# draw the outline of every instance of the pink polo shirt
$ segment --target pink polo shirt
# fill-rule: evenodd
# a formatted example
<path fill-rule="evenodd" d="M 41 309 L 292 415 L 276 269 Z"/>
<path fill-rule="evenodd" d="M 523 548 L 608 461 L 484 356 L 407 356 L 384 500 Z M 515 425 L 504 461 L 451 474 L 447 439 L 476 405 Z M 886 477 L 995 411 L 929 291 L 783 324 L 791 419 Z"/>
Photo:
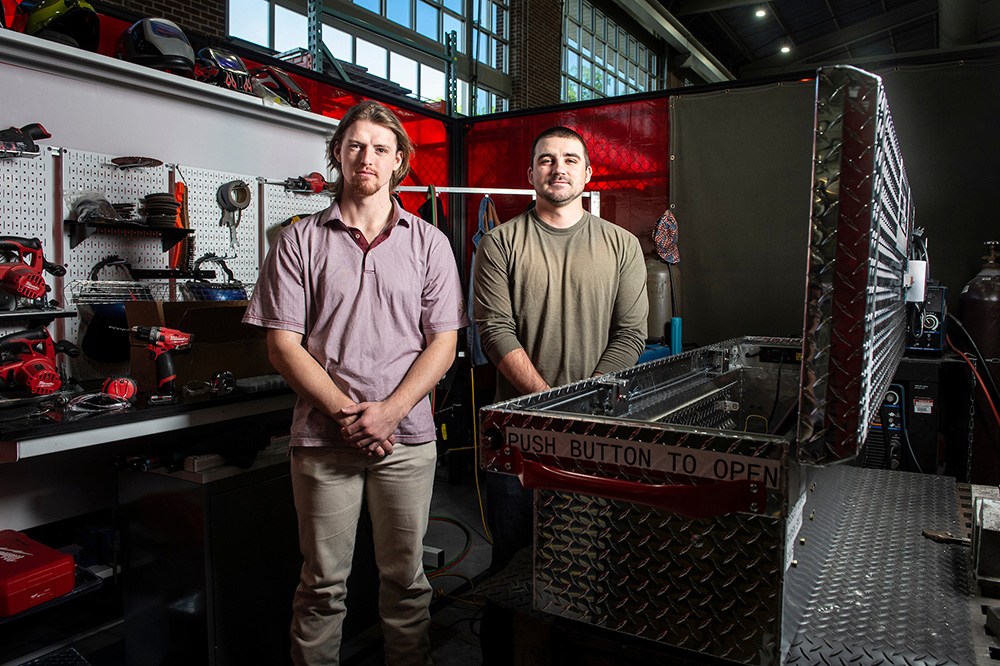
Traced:
<path fill-rule="evenodd" d="M 425 346 L 424 335 L 454 330 L 469 325 L 456 263 L 446 236 L 433 226 L 402 209 L 395 201 L 391 232 L 365 252 L 341 220 L 339 204 L 335 201 L 330 208 L 301 220 L 283 230 L 266 257 L 243 321 L 258 326 L 303 333 L 303 346 L 325 368 L 341 390 L 356 402 L 384 400 L 394 391 Z M 293 413 L 292 445 L 317 446 L 344 443 L 338 423 L 299 397 Z M 395 433 L 397 443 L 420 443 L 436 439 L 430 400 L 424 399 L 401 421 Z"/>

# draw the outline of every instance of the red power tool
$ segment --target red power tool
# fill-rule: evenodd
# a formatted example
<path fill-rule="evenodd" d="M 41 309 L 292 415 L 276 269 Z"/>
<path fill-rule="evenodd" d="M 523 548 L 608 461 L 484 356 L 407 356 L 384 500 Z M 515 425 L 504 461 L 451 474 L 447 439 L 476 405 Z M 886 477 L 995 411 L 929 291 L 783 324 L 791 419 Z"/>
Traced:
<path fill-rule="evenodd" d="M 307 175 L 295 178 L 289 178 L 283 181 L 263 181 L 267 184 L 283 185 L 286 192 L 306 193 L 315 194 L 321 193 L 325 191 L 329 188 L 329 184 L 321 174 L 317 172 L 313 172 Z"/>
<path fill-rule="evenodd" d="M 78 356 L 80 352 L 76 346 L 65 340 L 55 343 L 45 327 L 38 327 L 0 337 L 0 378 L 10 388 L 21 386 L 26 387 L 34 395 L 49 395 L 58 390 L 62 384 L 55 362 L 55 353 L 64 353 L 72 357 Z"/>
<path fill-rule="evenodd" d="M 0 152 L 31 153 L 39 153 L 39 148 L 35 142 L 36 139 L 46 139 L 52 137 L 41 124 L 33 123 L 20 128 L 12 127 L 5 130 L 0 130 Z"/>
<path fill-rule="evenodd" d="M 33 300 L 44 297 L 48 287 L 42 274 L 43 270 L 55 276 L 65 275 L 66 271 L 65 267 L 45 260 L 40 239 L 11 236 L 0 236 L 0 252 L 10 259 L 16 254 L 16 260 L 0 263 L 0 289 L 14 295 Z"/>
<path fill-rule="evenodd" d="M 157 386 L 161 394 L 172 396 L 175 391 L 176 373 L 173 360 L 173 352 L 178 351 L 185 351 L 190 348 L 193 340 L 193 335 L 176 330 L 163 327 L 155 327 L 138 326 L 130 328 L 134 338 L 147 343 L 150 356 L 156 363 Z"/>

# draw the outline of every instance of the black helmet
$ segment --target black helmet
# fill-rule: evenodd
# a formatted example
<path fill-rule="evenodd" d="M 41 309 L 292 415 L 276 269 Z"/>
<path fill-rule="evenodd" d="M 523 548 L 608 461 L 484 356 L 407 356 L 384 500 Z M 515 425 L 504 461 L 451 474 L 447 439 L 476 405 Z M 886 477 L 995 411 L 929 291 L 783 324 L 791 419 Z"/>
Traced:
<path fill-rule="evenodd" d="M 218 48 L 203 48 L 198 53 L 197 66 L 195 70 L 195 79 L 224 88 L 251 95 L 255 94 L 253 90 L 252 80 L 244 62 L 239 56 L 226 50 Z"/>
<path fill-rule="evenodd" d="M 262 85 L 270 94 L 276 97 L 285 104 L 305 110 L 310 110 L 310 105 L 307 97 L 303 91 L 285 71 L 277 67 L 265 66 L 258 66 L 250 69 L 249 72 L 255 83 Z"/>
<path fill-rule="evenodd" d="M 22 0 L 17 9 L 13 27 L 27 34 L 96 52 L 100 41 L 100 19 L 93 7 L 84 0 Z"/>
<path fill-rule="evenodd" d="M 194 68 L 194 51 L 186 36 L 176 24 L 168 20 L 160 18 L 146 18 L 135 23 L 123 32 L 116 43 L 115 54 L 120 59 L 153 68 L 176 73 L 191 73 Z"/>

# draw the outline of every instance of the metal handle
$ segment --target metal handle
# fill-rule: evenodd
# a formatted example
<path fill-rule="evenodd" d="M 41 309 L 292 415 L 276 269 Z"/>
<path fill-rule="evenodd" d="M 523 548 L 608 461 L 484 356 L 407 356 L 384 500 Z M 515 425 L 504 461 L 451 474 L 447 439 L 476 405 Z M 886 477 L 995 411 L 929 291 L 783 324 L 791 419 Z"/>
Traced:
<path fill-rule="evenodd" d="M 694 485 L 677 485 L 651 484 L 601 477 L 553 468 L 538 462 L 525 460 L 517 449 L 513 449 L 514 469 L 524 488 L 551 490 L 588 494 L 635 503 L 662 509 L 693 518 L 707 518 L 735 512 L 763 513 L 766 505 L 767 491 L 763 483 L 745 479 Z"/>

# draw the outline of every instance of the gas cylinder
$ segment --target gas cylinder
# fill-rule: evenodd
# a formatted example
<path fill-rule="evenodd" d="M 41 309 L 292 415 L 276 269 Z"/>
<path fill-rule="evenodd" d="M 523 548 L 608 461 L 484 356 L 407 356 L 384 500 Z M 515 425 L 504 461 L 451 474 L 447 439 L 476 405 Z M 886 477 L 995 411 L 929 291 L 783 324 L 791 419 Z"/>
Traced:
<path fill-rule="evenodd" d="M 960 295 L 960 319 L 986 361 L 986 371 L 992 375 L 995 384 L 1000 384 L 1000 328 L 1000 265 L 997 261 L 998 242 L 991 241 L 986 243 L 987 252 L 986 261 L 981 270 L 964 288 Z M 989 485 L 1000 483 L 1000 429 L 982 392 L 987 389 L 982 385 L 975 398 L 975 412 L 973 420 L 971 450 L 968 460 L 968 475 L 971 483 Z"/>
<path fill-rule="evenodd" d="M 680 315 L 680 289 L 679 270 L 655 255 L 645 260 L 645 265 L 647 273 L 647 290 L 649 305 L 649 310 L 647 322 L 647 340 L 659 342 L 664 340 L 669 341 L 670 337 L 667 327 L 672 317 Z"/>
<path fill-rule="evenodd" d="M 963 289 L 960 295 L 960 318 L 984 357 L 988 359 L 1000 358 L 1000 266 L 997 262 L 997 251 L 1000 244 L 996 240 L 985 243 L 987 251 L 986 261 L 981 270 Z"/>

